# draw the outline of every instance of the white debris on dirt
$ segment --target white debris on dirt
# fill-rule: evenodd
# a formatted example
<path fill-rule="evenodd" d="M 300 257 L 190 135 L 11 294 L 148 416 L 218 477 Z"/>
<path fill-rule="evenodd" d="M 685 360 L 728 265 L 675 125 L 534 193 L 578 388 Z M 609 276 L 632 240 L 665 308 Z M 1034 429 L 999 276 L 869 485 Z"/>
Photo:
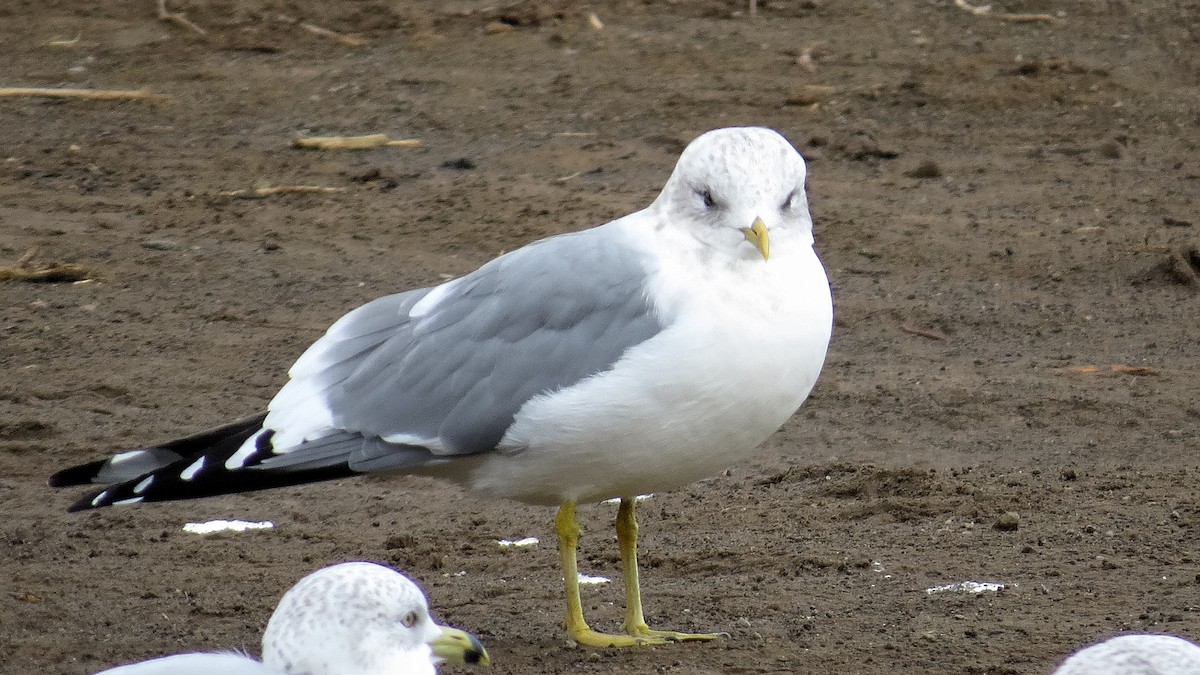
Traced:
<path fill-rule="evenodd" d="M 651 498 L 654 496 L 653 494 L 637 495 L 634 502 L 641 502 Z M 620 500 L 619 498 L 614 498 L 603 501 L 602 503 L 615 505 L 619 504 Z"/>
<path fill-rule="evenodd" d="M 997 592 L 1003 589 L 1008 588 L 1015 587 L 1017 584 L 1009 584 L 990 582 L 965 581 L 961 582 L 927 588 L 925 592 L 931 595 L 936 593 L 951 592 L 962 592 L 976 594 L 987 592 Z"/>
<path fill-rule="evenodd" d="M 501 548 L 520 547 L 526 547 L 538 544 L 539 543 L 539 539 L 535 537 L 527 537 L 515 541 L 506 539 L 498 540 L 497 543 Z"/>
<path fill-rule="evenodd" d="M 227 531 L 238 532 L 243 532 L 248 530 L 269 529 L 274 527 L 274 523 L 270 521 L 253 522 L 237 520 L 215 520 L 199 523 L 188 523 L 183 526 L 182 531 L 197 534 L 208 534 Z"/>

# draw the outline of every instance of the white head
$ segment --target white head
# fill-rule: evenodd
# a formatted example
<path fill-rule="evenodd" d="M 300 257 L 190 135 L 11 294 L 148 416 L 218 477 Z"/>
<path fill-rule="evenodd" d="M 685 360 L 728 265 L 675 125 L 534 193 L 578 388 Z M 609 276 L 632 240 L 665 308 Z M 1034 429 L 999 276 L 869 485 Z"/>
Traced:
<path fill-rule="evenodd" d="M 299 675 L 366 675 L 388 673 L 435 673 L 435 664 L 443 660 L 487 664 L 487 656 L 477 639 L 467 633 L 438 625 L 431 619 L 425 595 L 416 584 L 395 570 L 372 563 L 352 562 L 324 568 L 306 576 L 284 595 L 269 622 L 263 637 L 263 663 L 274 671 Z"/>
<path fill-rule="evenodd" d="M 1161 634 L 1130 634 L 1112 638 L 1080 650 L 1068 658 L 1054 671 L 1053 675 L 1183 675 L 1200 673 L 1200 646 L 1176 636 Z"/>
<path fill-rule="evenodd" d="M 790 247 L 812 245 L 812 224 L 805 191 L 806 166 L 804 160 L 789 142 L 775 130 L 758 127 L 735 127 L 710 131 L 693 140 L 682 153 L 671 176 L 651 208 L 702 225 L 691 232 L 698 243 L 712 253 L 746 259 L 769 260 L 769 244 Z"/>

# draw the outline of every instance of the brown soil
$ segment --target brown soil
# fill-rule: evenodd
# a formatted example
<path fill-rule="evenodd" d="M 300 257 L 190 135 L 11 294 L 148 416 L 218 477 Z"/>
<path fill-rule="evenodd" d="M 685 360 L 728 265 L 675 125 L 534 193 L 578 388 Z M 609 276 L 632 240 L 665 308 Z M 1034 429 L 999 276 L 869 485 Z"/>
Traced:
<path fill-rule="evenodd" d="M 16 0 L 0 8 L 0 85 L 155 90 L 171 100 L 89 101 L 0 98 L 0 266 L 27 271 L 84 268 L 90 283 L 14 278 L 0 284 L 0 671 L 76 674 L 172 651 L 240 647 L 252 650 L 278 596 L 308 570 L 350 558 L 397 565 L 425 585 L 439 619 L 476 631 L 492 651 L 496 673 L 627 672 L 1045 673 L 1074 646 L 1120 631 L 1145 630 L 1200 637 L 1200 255 L 1200 3 L 1003 1 L 993 11 L 1064 13 L 1056 21 L 1021 23 L 967 13 L 950 2 L 766 0 L 753 20 L 741 0 L 577 2 L 170 0 L 209 36 L 155 19 L 154 4 Z M 568 647 L 561 633 L 561 591 L 549 509 L 483 501 L 429 480 L 356 480 L 194 502 L 65 514 L 80 491 L 50 491 L 44 479 L 57 468 L 219 424 L 261 409 L 284 380 L 287 365 L 340 314 L 373 297 L 457 275 L 540 236 L 583 228 L 644 206 L 658 190 L 683 145 L 702 130 L 743 123 L 779 128 L 810 159 L 810 198 L 839 313 L 828 363 L 811 401 L 750 463 L 641 506 L 648 619 L 664 628 L 728 631 L 719 642 L 601 653 Z M 584 508 L 583 570 L 619 580 L 610 506 Z M 323 153 L 290 148 L 293 137 L 378 133 L 423 139 L 423 147 Z M 274 531 L 202 538 L 179 531 L 184 522 L 222 517 L 275 520 Z M 599 628 L 615 629 L 622 608 L 618 583 L 586 589 L 587 614 Z M 219 192 L 272 185 L 319 185 L 344 191 L 238 200 Z M 969 580 L 1007 583 L 1001 592 L 926 594 L 926 588 Z M 357 48 L 301 29 L 296 19 L 367 40 Z M 533 549 L 500 550 L 497 538 L 540 537 Z"/>

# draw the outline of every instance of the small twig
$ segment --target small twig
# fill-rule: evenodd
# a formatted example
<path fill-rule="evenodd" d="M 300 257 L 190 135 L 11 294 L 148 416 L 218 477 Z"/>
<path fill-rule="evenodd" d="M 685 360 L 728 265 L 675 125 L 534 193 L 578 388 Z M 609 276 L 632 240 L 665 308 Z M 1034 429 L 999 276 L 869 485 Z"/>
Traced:
<path fill-rule="evenodd" d="M 1159 375 L 1161 371 L 1158 368 L 1146 367 L 1126 366 L 1121 364 L 1114 364 L 1110 366 L 1110 370 L 1116 373 L 1134 375 Z"/>
<path fill-rule="evenodd" d="M 901 324 L 900 329 L 904 332 L 934 340 L 941 340 L 945 339 L 945 335 L 935 331 L 920 329 L 907 325 Z"/>
<path fill-rule="evenodd" d="M 347 188 L 339 187 L 331 187 L 303 185 L 267 187 L 217 192 L 217 196 L 245 199 L 258 199 L 281 194 L 327 194 L 344 192 Z"/>
<path fill-rule="evenodd" d="M 965 0 L 953 0 L 956 6 L 977 16 L 990 16 L 1001 20 L 1017 22 L 1053 22 L 1057 18 L 1048 14 L 1025 14 L 991 13 L 992 5 L 983 5 L 977 6 L 968 4 Z"/>
<path fill-rule="evenodd" d="M 576 178 L 584 173 L 583 171 L 576 171 L 574 173 L 560 177 L 554 180 L 557 183 L 564 183 Z"/>
<path fill-rule="evenodd" d="M 172 97 L 153 93 L 149 87 L 137 90 L 105 90 L 57 88 L 6 87 L 8 88 L 0 88 L 0 96 L 30 96 L 60 98 L 79 98 L 93 100 L 123 100 L 127 99 L 144 100 L 166 100 Z"/>
<path fill-rule="evenodd" d="M 90 279 L 92 275 L 90 271 L 79 265 L 71 263 L 52 263 L 37 269 L 28 269 L 20 262 L 14 267 L 0 267 L 0 281 L 12 280 L 26 282 L 41 283 L 76 282 Z"/>
<path fill-rule="evenodd" d="M 297 25 L 303 29 L 316 35 L 333 39 L 342 44 L 355 47 L 364 45 L 368 42 L 363 39 L 348 35 L 343 34 L 306 22 L 302 22 Z"/>
<path fill-rule="evenodd" d="M 332 39 L 342 44 L 349 46 L 356 47 L 365 45 L 368 42 L 364 39 L 337 32 L 297 18 L 282 14 L 276 15 L 279 20 L 296 26 L 315 35 Z"/>
<path fill-rule="evenodd" d="M 556 132 L 553 136 L 568 138 L 581 138 L 592 137 L 596 135 L 596 132 Z"/>
<path fill-rule="evenodd" d="M 484 25 L 484 32 L 488 35 L 496 35 L 513 32 L 517 29 L 515 25 L 501 21 L 491 21 Z"/>
<path fill-rule="evenodd" d="M 418 139 L 391 139 L 385 134 L 372 134 L 359 136 L 343 136 L 313 137 L 294 139 L 292 145 L 299 148 L 322 150 L 362 150 L 383 147 L 400 147 L 409 148 L 422 146 L 422 142 Z"/>
<path fill-rule="evenodd" d="M 1087 365 L 1063 367 L 1056 369 L 1060 371 L 1081 374 L 1093 374 L 1103 372 L 1109 372 L 1139 376 L 1154 375 L 1159 375 L 1162 370 L 1151 367 L 1143 367 L 1129 366 L 1121 364 L 1113 364 L 1108 366 Z"/>
<path fill-rule="evenodd" d="M 749 16 L 756 19 L 758 11 L 758 0 L 749 0 Z"/>
<path fill-rule="evenodd" d="M 978 16 L 990 13 L 991 9 L 991 5 L 975 6 L 970 5 L 963 0 L 953 0 L 956 6 Z"/>
<path fill-rule="evenodd" d="M 203 36 L 207 36 L 207 31 L 191 21 L 183 12 L 172 13 L 167 10 L 165 4 L 165 0 L 157 0 L 157 18 L 161 21 L 178 24 L 177 25 Z"/>
<path fill-rule="evenodd" d="M 74 46 L 80 42 L 81 38 L 81 33 L 74 38 L 67 40 L 58 39 L 52 40 L 48 40 L 42 43 L 42 47 L 65 48 Z"/>

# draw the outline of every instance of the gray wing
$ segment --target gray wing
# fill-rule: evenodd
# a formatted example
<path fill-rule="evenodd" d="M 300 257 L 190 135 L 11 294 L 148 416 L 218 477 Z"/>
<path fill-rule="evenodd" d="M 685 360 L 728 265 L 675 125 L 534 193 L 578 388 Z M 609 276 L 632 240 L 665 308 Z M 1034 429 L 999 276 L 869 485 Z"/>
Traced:
<path fill-rule="evenodd" d="M 271 672 L 262 664 L 243 655 L 234 653 L 193 653 L 176 655 L 118 667 L 100 672 L 95 675 L 267 675 Z"/>
<path fill-rule="evenodd" d="M 556 391 L 609 368 L 630 348 L 663 330 L 645 294 L 645 271 L 641 257 L 599 228 L 540 241 L 501 257 L 466 276 L 434 289 L 424 289 L 378 299 L 348 314 L 305 354 L 292 370 L 293 379 L 273 402 L 266 426 L 286 433 L 286 424 L 308 424 L 323 417 L 330 427 L 319 438 L 305 434 L 306 441 L 292 449 L 276 446 L 271 457 L 257 465 L 265 469 L 312 468 L 345 461 L 358 471 L 410 466 L 450 455 L 472 454 L 494 450 L 523 404 L 540 393 Z"/>

